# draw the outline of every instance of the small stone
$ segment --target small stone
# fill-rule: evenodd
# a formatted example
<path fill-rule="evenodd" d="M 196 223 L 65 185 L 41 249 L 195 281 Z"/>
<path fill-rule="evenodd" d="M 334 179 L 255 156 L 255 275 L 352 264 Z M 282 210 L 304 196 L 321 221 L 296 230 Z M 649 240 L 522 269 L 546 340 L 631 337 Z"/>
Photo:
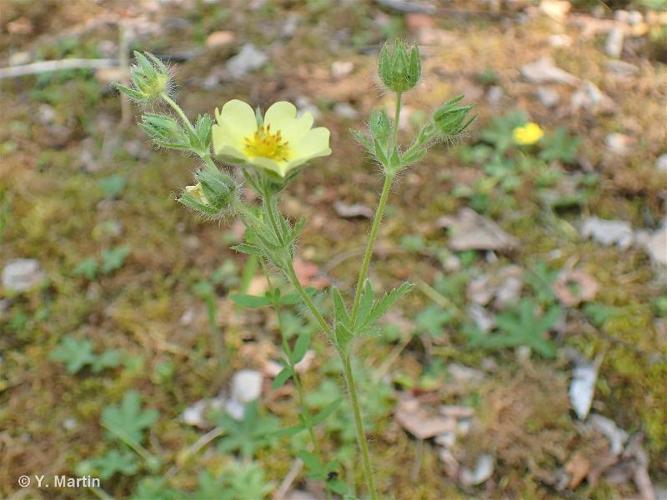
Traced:
<path fill-rule="evenodd" d="M 354 68 L 354 63 L 350 61 L 334 61 L 331 65 L 331 75 L 333 79 L 338 80 L 343 78 L 351 74 Z"/>
<path fill-rule="evenodd" d="M 45 273 L 42 271 L 40 263 L 34 259 L 15 259 L 9 261 L 5 266 L 2 272 L 2 284 L 5 289 L 12 292 L 22 292 L 32 289 L 45 279 Z"/>
<path fill-rule="evenodd" d="M 575 111 L 580 109 L 584 109 L 596 113 L 607 113 L 613 111 L 616 107 L 614 101 L 600 90 L 596 85 L 589 81 L 585 81 L 579 89 L 572 95 L 571 102 L 572 107 Z"/>
<path fill-rule="evenodd" d="M 296 13 L 290 13 L 287 17 L 282 27 L 281 32 L 281 37 L 288 39 L 293 37 L 296 31 L 301 20 L 301 16 Z"/>
<path fill-rule="evenodd" d="M 253 370 L 241 370 L 233 376 L 231 388 L 231 399 L 244 404 L 258 399 L 260 397 L 262 388 L 263 376 L 261 372 Z"/>
<path fill-rule="evenodd" d="M 640 71 L 639 67 L 633 64 L 620 60 L 610 60 L 606 62 L 605 66 L 608 72 L 620 77 L 628 77 L 637 75 Z"/>
<path fill-rule="evenodd" d="M 73 418 L 69 417 L 64 420 L 62 424 L 63 428 L 68 431 L 72 431 L 73 430 L 78 426 L 78 422 Z"/>
<path fill-rule="evenodd" d="M 238 54 L 228 60 L 226 68 L 230 76 L 234 79 L 241 79 L 249 73 L 257 70 L 264 66 L 268 60 L 268 56 L 263 52 L 259 50 L 251 43 L 246 43 L 241 49 Z"/>
<path fill-rule="evenodd" d="M 466 486 L 470 486 L 482 484 L 492 476 L 494 469 L 494 460 L 493 456 L 487 454 L 483 454 L 479 456 L 474 469 L 462 468 L 459 479 L 462 484 Z"/>
<path fill-rule="evenodd" d="M 235 37 L 234 33 L 230 31 L 215 31 L 208 36 L 206 42 L 206 47 L 211 48 L 217 48 L 222 47 L 228 45 L 234 41 Z"/>
<path fill-rule="evenodd" d="M 531 63 L 522 66 L 521 71 L 522 75 L 531 83 L 562 83 L 572 85 L 576 85 L 579 80 L 573 75 L 557 67 L 550 57 L 546 56 Z"/>
<path fill-rule="evenodd" d="M 14 66 L 21 65 L 29 63 L 31 58 L 29 52 L 15 52 L 9 56 L 8 62 L 9 66 Z"/>
<path fill-rule="evenodd" d="M 615 26 L 609 33 L 606 40 L 605 45 L 605 53 L 611 57 L 619 58 L 622 53 L 624 41 L 624 33 L 620 26 Z"/>
<path fill-rule="evenodd" d="M 480 330 L 484 332 L 489 332 L 495 325 L 495 320 L 494 316 L 489 313 L 482 305 L 473 303 L 468 306 L 467 311 L 469 317 Z"/>
<path fill-rule="evenodd" d="M 539 87 L 536 91 L 536 95 L 539 100 L 545 107 L 550 108 L 554 107 L 558 104 L 560 100 L 560 96 L 558 92 L 554 89 L 547 87 Z"/>
<path fill-rule="evenodd" d="M 367 218 L 369 219 L 373 217 L 373 210 L 366 206 L 362 204 L 348 204 L 343 202 L 339 200 L 334 203 L 334 207 L 337 213 L 340 217 L 347 218 Z"/>
<path fill-rule="evenodd" d="M 504 96 L 504 91 L 501 86 L 494 85 L 487 90 L 486 97 L 487 101 L 490 105 L 495 107 L 499 105 L 501 100 Z"/>
<path fill-rule="evenodd" d="M 656 169 L 662 172 L 667 172 L 667 153 L 664 153 L 657 158 L 656 163 Z"/>
<path fill-rule="evenodd" d="M 633 142 L 632 138 L 624 134 L 618 133 L 613 133 L 608 135 L 605 139 L 605 144 L 608 149 L 612 152 L 619 155 L 625 155 L 629 153 L 630 147 Z"/>
<path fill-rule="evenodd" d="M 43 125 L 47 125 L 53 123 L 57 115 L 55 109 L 51 106 L 47 104 L 42 104 L 38 107 L 37 114 L 37 121 Z"/>
<path fill-rule="evenodd" d="M 645 249 L 653 261 L 664 266 L 667 266 L 667 227 L 666 227 L 649 235 L 649 236 L 644 244 Z"/>
<path fill-rule="evenodd" d="M 341 118 L 349 120 L 353 120 L 358 118 L 359 114 L 357 110 L 347 102 L 342 102 L 336 104 L 333 109 L 334 113 Z"/>
<path fill-rule="evenodd" d="M 589 217 L 583 223 L 581 229 L 581 233 L 583 237 L 592 239 L 605 246 L 616 245 L 623 249 L 627 248 L 633 243 L 634 237 L 631 225 L 627 221 L 613 220 L 607 220 L 596 217 Z"/>
<path fill-rule="evenodd" d="M 548 41 L 551 46 L 557 48 L 569 47 L 572 43 L 572 39 L 569 35 L 561 34 L 555 34 L 548 37 Z"/>
<path fill-rule="evenodd" d="M 566 0 L 542 0 L 539 6 L 540 10 L 546 15 L 556 21 L 561 22 L 565 21 L 568 14 L 571 8 L 570 2 Z"/>

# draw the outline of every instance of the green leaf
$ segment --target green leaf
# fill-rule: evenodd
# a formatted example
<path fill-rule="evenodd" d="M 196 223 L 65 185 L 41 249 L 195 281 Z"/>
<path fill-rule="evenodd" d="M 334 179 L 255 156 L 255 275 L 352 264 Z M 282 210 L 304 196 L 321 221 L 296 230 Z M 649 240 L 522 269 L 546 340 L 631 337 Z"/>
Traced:
<path fill-rule="evenodd" d="M 88 340 L 78 340 L 71 336 L 67 336 L 62 339 L 60 344 L 50 355 L 50 359 L 64 363 L 68 372 L 73 375 L 78 372 L 86 366 L 95 362 L 95 358 L 93 351 L 92 343 Z"/>
<path fill-rule="evenodd" d="M 101 424 L 113 435 L 130 444 L 141 444 L 143 441 L 143 431 L 153 425 L 157 419 L 159 414 L 157 410 L 153 409 L 142 410 L 141 405 L 141 396 L 137 391 L 131 390 L 125 394 L 121 403 L 119 406 L 109 405 L 102 411 Z"/>
<path fill-rule="evenodd" d="M 383 297 L 376 302 L 364 322 L 360 324 L 360 328 L 368 328 L 375 324 L 394 304 L 413 289 L 414 284 L 405 282 L 398 287 L 385 294 Z"/>
<path fill-rule="evenodd" d="M 303 358 L 310 344 L 311 337 L 309 331 L 303 331 L 299 336 L 295 344 L 293 352 L 291 354 L 290 361 L 295 365 L 300 362 Z"/>
<path fill-rule="evenodd" d="M 77 276 L 82 276 L 91 281 L 92 281 L 96 278 L 99 271 L 99 266 L 97 260 L 93 257 L 88 257 L 79 263 L 74 270 L 74 274 Z"/>
<path fill-rule="evenodd" d="M 274 390 L 279 388 L 283 386 L 289 379 L 293 374 L 292 370 L 289 366 L 285 366 L 278 374 L 273 381 L 272 386 Z"/>
<path fill-rule="evenodd" d="M 262 251 L 259 247 L 252 245 L 243 243 L 241 244 L 236 244 L 230 248 L 240 253 L 251 255 L 260 256 L 260 257 L 264 255 Z"/>
<path fill-rule="evenodd" d="M 419 313 L 416 318 L 416 326 L 418 331 L 426 333 L 432 337 L 437 338 L 442 336 L 443 332 L 443 327 L 453 319 L 453 312 L 442 309 L 440 306 L 433 305 L 428 307 Z"/>
<path fill-rule="evenodd" d="M 118 474 L 129 476 L 136 474 L 139 469 L 139 464 L 136 457 L 132 452 L 128 451 L 119 452 L 118 450 L 108 450 L 104 455 L 81 462 L 77 468 L 77 473 L 83 476 L 90 475 L 96 476 L 103 480 L 109 479 Z"/>
<path fill-rule="evenodd" d="M 565 128 L 560 127 L 553 132 L 542 139 L 542 150 L 539 155 L 541 159 L 547 162 L 556 161 L 561 161 L 565 163 L 574 163 L 576 158 L 581 141 L 578 137 L 570 136 Z"/>
<path fill-rule="evenodd" d="M 311 426 L 317 426 L 324 422 L 329 416 L 333 414 L 338 407 L 342 401 L 342 399 L 337 399 L 323 408 L 320 412 L 310 419 Z"/>
<path fill-rule="evenodd" d="M 270 297 L 264 296 L 257 296 L 242 294 L 231 294 L 230 299 L 235 303 L 241 306 L 251 308 L 257 308 L 264 307 L 272 305 L 272 301 Z"/>
<path fill-rule="evenodd" d="M 553 358 L 556 353 L 556 348 L 552 341 L 545 336 L 558 322 L 562 313 L 561 307 L 553 306 L 541 315 L 536 312 L 538 306 L 532 299 L 523 299 L 515 310 L 500 314 L 495 318 L 500 333 L 487 334 L 473 329 L 466 332 L 469 337 L 469 345 L 489 349 L 496 349 L 521 346 L 527 346 L 546 358 Z"/>
<path fill-rule="evenodd" d="M 118 174 L 114 174 L 107 177 L 100 179 L 98 183 L 106 199 L 107 198 L 118 198 L 125 188 L 127 182 L 126 178 Z"/>
<path fill-rule="evenodd" d="M 101 270 L 103 274 L 108 274 L 121 268 L 123 265 L 126 258 L 130 252 L 130 245 L 122 245 L 112 249 L 102 250 L 102 261 Z"/>
<path fill-rule="evenodd" d="M 116 350 L 108 350 L 99 355 L 92 361 L 91 366 L 93 373 L 98 373 L 108 368 L 114 368 L 120 365 L 122 359 L 122 355 L 120 351 Z"/>

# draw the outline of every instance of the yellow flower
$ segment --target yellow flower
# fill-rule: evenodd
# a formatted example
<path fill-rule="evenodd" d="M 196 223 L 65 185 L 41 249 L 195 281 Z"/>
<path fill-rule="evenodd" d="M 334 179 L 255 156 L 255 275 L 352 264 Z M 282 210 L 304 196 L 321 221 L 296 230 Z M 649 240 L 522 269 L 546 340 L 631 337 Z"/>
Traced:
<path fill-rule="evenodd" d="M 306 112 L 297 117 L 297 110 L 293 104 L 283 101 L 275 103 L 266 111 L 263 121 L 259 124 L 253 109 L 245 102 L 238 100 L 231 100 L 224 105 L 220 111 L 216 109 L 216 123 L 212 129 L 212 139 L 215 153 L 232 161 L 240 161 L 266 169 L 282 177 L 292 170 L 315 158 L 332 154 L 329 146 L 330 132 L 325 127 L 312 128 L 313 120 L 312 114 Z"/>
<path fill-rule="evenodd" d="M 207 201 L 205 197 L 201 183 L 198 183 L 194 185 L 189 185 L 185 187 L 185 191 L 193 196 L 198 201 L 204 203 Z"/>
<path fill-rule="evenodd" d="M 531 145 L 536 143 L 544 136 L 544 132 L 540 126 L 533 122 L 529 122 L 522 126 L 516 127 L 513 131 L 513 139 L 516 144 L 523 145 Z"/>

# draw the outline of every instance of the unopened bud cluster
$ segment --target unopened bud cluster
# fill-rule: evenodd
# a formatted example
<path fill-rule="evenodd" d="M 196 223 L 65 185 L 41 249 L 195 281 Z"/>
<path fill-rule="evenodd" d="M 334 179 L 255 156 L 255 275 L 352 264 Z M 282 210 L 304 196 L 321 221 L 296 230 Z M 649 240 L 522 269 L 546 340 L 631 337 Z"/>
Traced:
<path fill-rule="evenodd" d="M 394 92 L 403 93 L 415 87 L 421 76 L 421 61 L 419 51 L 417 45 L 409 45 L 399 39 L 394 41 L 386 43 L 380 51 L 378 67 L 379 76 L 386 87 Z"/>
<path fill-rule="evenodd" d="M 439 141 L 446 141 L 458 137 L 476 118 L 470 116 L 471 105 L 462 104 L 462 94 L 442 104 L 433 114 L 431 118 L 420 130 L 411 145 L 404 149 L 400 148 L 397 140 L 398 132 L 398 123 L 388 117 L 384 111 L 375 111 L 371 114 L 368 133 L 354 132 L 355 137 L 380 164 L 387 175 L 392 175 L 424 158 L 430 146 Z M 400 111 L 402 95 L 416 86 L 421 76 L 421 62 L 418 46 L 398 40 L 385 43 L 379 54 L 378 73 L 385 87 L 396 94 L 397 102 L 397 116 Z"/>
<path fill-rule="evenodd" d="M 131 68 L 131 86 L 117 85 L 118 89 L 137 102 L 143 104 L 148 104 L 156 100 L 169 93 L 172 85 L 169 70 L 165 64 L 160 59 L 149 53 L 142 53 L 135 51 L 134 55 L 137 63 Z"/>
<path fill-rule="evenodd" d="M 240 188 L 231 176 L 215 168 L 205 167 L 195 173 L 196 185 L 187 186 L 178 199 L 180 203 L 208 218 L 215 219 L 220 219 L 234 214 L 240 203 Z"/>

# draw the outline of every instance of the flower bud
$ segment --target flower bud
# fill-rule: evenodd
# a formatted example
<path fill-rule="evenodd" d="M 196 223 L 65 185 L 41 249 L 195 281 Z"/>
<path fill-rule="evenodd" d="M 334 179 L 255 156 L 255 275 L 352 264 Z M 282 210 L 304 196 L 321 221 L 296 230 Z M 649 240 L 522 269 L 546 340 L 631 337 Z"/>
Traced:
<path fill-rule="evenodd" d="M 207 167 L 195 173 L 196 185 L 187 186 L 178 199 L 179 202 L 201 214 L 207 217 L 216 219 L 231 215 L 235 210 L 239 201 L 240 191 L 239 187 L 229 175 L 214 168 Z"/>
<path fill-rule="evenodd" d="M 469 117 L 469 113 L 473 105 L 458 105 L 464 96 L 460 95 L 446 102 L 436 110 L 433 116 L 433 124 L 437 135 L 445 138 L 450 137 L 454 137 L 460 134 L 474 121 L 476 117 Z"/>
<path fill-rule="evenodd" d="M 159 98 L 164 94 L 168 94 L 171 87 L 171 78 L 168 69 L 163 62 L 153 55 L 147 52 L 142 53 L 135 51 L 136 64 L 132 67 L 130 72 L 131 86 L 117 85 L 118 89 L 132 99 L 140 103 L 147 104 Z"/>
<path fill-rule="evenodd" d="M 421 76 L 421 63 L 419 51 L 417 45 L 409 45 L 400 40 L 385 43 L 380 52 L 378 67 L 379 76 L 387 88 L 395 92 L 402 93 L 415 87 Z"/>
<path fill-rule="evenodd" d="M 190 148 L 190 141 L 187 133 L 175 118 L 166 115 L 147 113 L 142 116 L 142 120 L 139 125 L 157 146 L 171 149 L 186 150 Z"/>

